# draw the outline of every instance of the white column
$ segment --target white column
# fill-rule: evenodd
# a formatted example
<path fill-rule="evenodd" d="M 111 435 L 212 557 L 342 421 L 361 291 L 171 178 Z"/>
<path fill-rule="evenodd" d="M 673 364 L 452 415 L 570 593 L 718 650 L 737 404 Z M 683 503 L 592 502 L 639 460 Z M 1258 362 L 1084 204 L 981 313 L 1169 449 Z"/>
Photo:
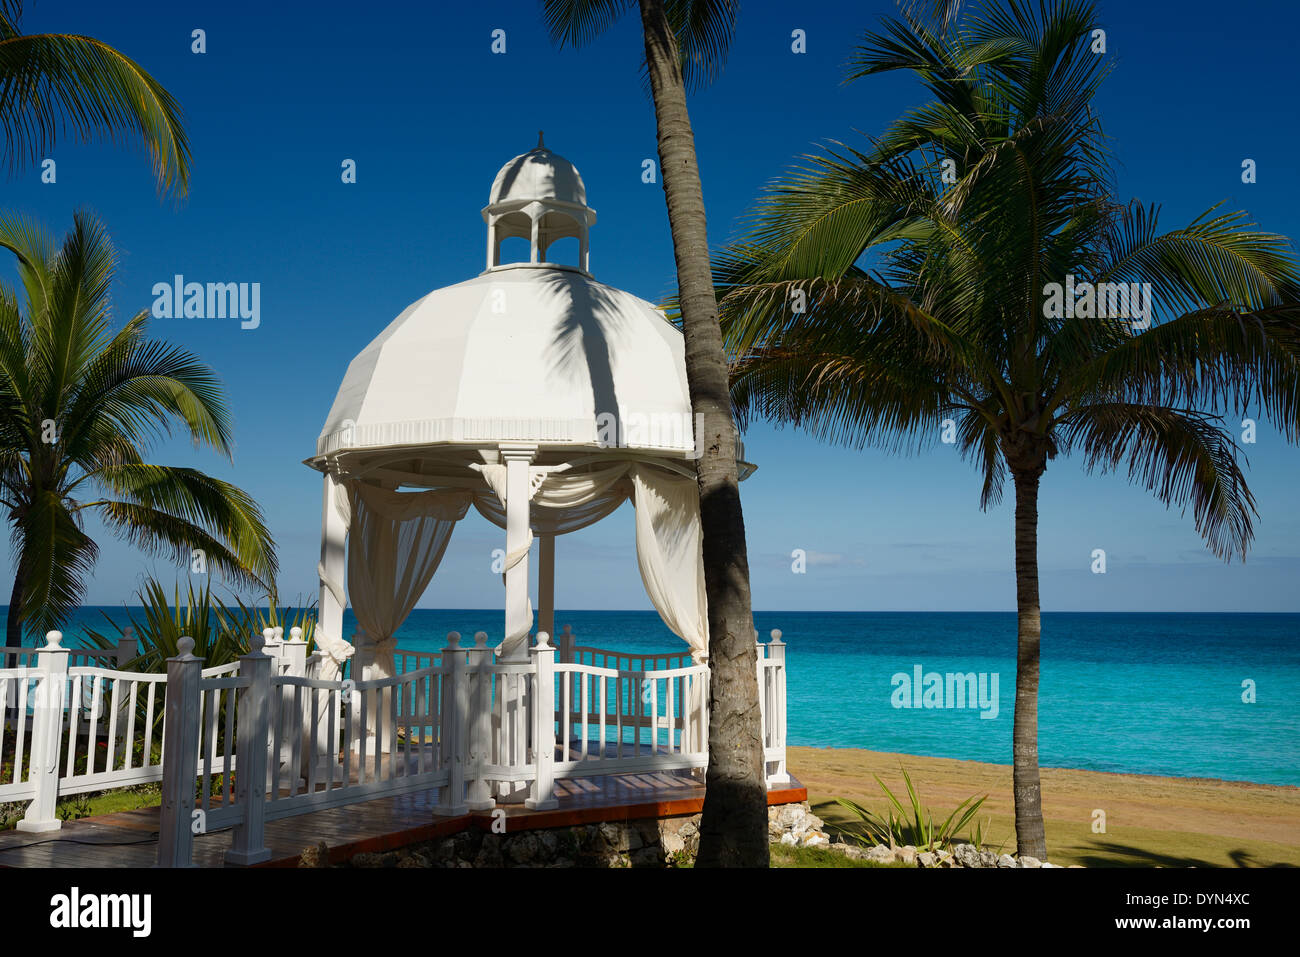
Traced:
<path fill-rule="evenodd" d="M 506 643 L 502 650 L 502 657 L 522 661 L 528 660 L 528 635 L 532 625 L 528 599 L 529 577 L 529 562 L 527 550 L 530 531 L 530 465 L 535 455 L 535 446 L 502 447 L 501 452 L 507 468 L 505 600 L 504 617 Z"/>
<path fill-rule="evenodd" d="M 321 552 L 320 562 L 324 574 L 342 590 L 345 582 L 346 568 L 346 542 L 347 528 L 343 517 L 335 506 L 336 482 L 327 472 L 323 477 L 323 490 Z M 331 638 L 342 639 L 344 605 L 321 577 L 318 610 L 318 627 Z"/>
<path fill-rule="evenodd" d="M 539 547 L 538 621 L 537 628 L 539 633 L 545 632 L 548 636 L 555 634 L 554 621 L 554 586 L 555 542 L 554 527 L 552 523 L 538 535 Z"/>

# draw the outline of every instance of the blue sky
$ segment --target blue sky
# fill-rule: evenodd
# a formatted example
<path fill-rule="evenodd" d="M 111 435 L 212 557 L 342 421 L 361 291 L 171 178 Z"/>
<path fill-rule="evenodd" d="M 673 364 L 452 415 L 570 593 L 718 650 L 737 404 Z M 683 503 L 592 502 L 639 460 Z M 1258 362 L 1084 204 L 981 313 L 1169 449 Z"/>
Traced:
<path fill-rule="evenodd" d="M 238 445 L 233 465 L 176 440 L 157 447 L 155 461 L 201 466 L 246 488 L 263 505 L 280 548 L 282 597 L 315 593 L 320 511 L 318 474 L 304 467 L 349 359 L 413 300 L 482 271 L 485 232 L 480 212 L 497 169 L 546 133 L 546 145 L 578 165 L 599 218 L 592 232 L 592 270 L 599 279 L 656 302 L 673 287 L 673 258 L 661 187 L 641 182 L 642 160 L 656 156 L 652 110 L 638 75 L 641 35 L 633 17 L 583 51 L 553 49 L 535 2 L 346 6 L 228 2 L 107 4 L 42 0 L 24 18 L 26 32 L 53 30 L 95 35 L 137 59 L 180 100 L 195 156 L 191 198 L 178 210 L 157 200 L 144 154 L 132 147 L 57 145 L 57 183 L 42 184 L 38 166 L 0 183 L 0 208 L 28 212 L 62 234 L 76 208 L 89 208 L 105 220 L 122 256 L 113 295 L 120 317 L 151 306 L 153 284 L 173 278 L 261 283 L 261 327 L 242 331 L 237 320 L 154 319 L 152 334 L 198 352 L 224 379 L 236 421 Z M 761 468 L 742 488 L 756 609 L 894 610 L 1014 609 L 1010 502 L 980 513 L 978 476 L 946 446 L 910 458 L 820 445 L 805 435 L 758 424 L 746 435 L 747 456 Z M 1097 102 L 1119 164 L 1119 197 L 1162 203 L 1162 224 L 1175 228 L 1219 201 L 1248 210 L 1265 230 L 1300 236 L 1292 46 L 1299 18 L 1292 3 L 1241 0 L 1230 7 L 1199 0 L 1100 3 L 1113 71 Z M 1300 454 L 1261 422 L 1248 469 L 1261 518 L 1249 562 L 1225 566 L 1206 551 L 1191 522 L 1118 476 L 1086 476 L 1074 460 L 1053 461 L 1044 479 L 1039 532 L 1043 607 L 1047 610 L 1300 611 L 1300 513 L 1294 501 Z M 864 29 L 895 8 L 889 0 L 847 3 L 745 3 L 725 75 L 690 102 L 714 246 L 726 242 L 762 187 L 803 153 L 829 138 L 857 143 L 921 100 L 920 88 L 902 74 L 842 84 L 844 62 Z M 648 608 L 635 565 L 630 505 L 557 545 L 557 604 L 563 608 Z M 458 530 L 422 607 L 499 607 L 503 589 L 489 562 L 503 535 L 473 512 Z M 179 572 L 105 536 L 88 603 L 128 602 L 144 571 L 169 579 Z M 807 574 L 791 573 L 791 551 L 809 554 Z M 1107 550 L 1107 574 L 1089 570 L 1095 548 Z M 492 30 L 506 30 L 506 54 L 490 52 Z M 357 183 L 341 183 L 341 162 L 357 161 Z M 1245 157 L 1257 161 L 1257 183 L 1240 181 Z M 807 31 L 807 53 L 790 52 L 794 29 Z M 195 28 L 206 30 L 207 53 L 190 52 Z"/>

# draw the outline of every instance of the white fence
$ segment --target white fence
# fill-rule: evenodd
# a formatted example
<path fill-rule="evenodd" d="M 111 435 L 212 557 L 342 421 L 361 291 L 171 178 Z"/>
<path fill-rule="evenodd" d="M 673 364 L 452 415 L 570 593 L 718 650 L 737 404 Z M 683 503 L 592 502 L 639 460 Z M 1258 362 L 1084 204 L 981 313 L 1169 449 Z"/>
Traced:
<path fill-rule="evenodd" d="M 577 645 L 567 626 L 556 649 L 542 633 L 523 661 L 498 660 L 481 631 L 467 648 L 454 631 L 442 652 L 396 652 L 399 674 L 370 680 L 323 681 L 296 628 L 290 642 L 271 629 L 252 641 L 252 653 L 229 665 L 204 670 L 190 639 L 181 639 L 181 654 L 168 660 L 166 676 L 68 665 L 71 653 L 53 632 L 34 667 L 0 670 L 0 707 L 10 686 L 19 704 L 0 728 L 0 755 L 15 754 L 10 781 L 0 780 L 0 800 L 33 799 L 20 828 L 47 831 L 59 827 L 54 804 L 61 795 L 149 781 L 163 782 L 159 865 L 189 866 L 195 833 L 234 828 L 226 863 L 247 865 L 270 857 L 263 838 L 265 822 L 397 794 L 440 789 L 437 814 L 458 815 L 521 799 L 533 809 L 555 808 L 554 782 L 565 778 L 706 768 L 708 755 L 708 667 L 685 654 L 629 654 Z M 757 677 L 768 784 L 788 783 L 785 762 L 785 647 L 777 630 L 768 644 L 758 643 Z"/>

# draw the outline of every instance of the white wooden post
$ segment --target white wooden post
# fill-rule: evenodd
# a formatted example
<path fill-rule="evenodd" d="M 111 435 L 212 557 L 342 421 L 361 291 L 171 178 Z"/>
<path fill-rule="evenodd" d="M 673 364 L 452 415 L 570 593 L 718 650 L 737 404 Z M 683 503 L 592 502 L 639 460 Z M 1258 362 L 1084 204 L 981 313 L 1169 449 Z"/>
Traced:
<path fill-rule="evenodd" d="M 195 641 L 186 635 L 178 640 L 178 656 L 167 659 L 167 676 L 165 705 L 162 795 L 157 867 L 192 867 L 193 832 L 200 725 L 199 702 L 202 660 L 191 655 Z"/>
<path fill-rule="evenodd" d="M 447 635 L 447 645 L 442 652 L 442 661 L 451 663 L 451 673 L 443 678 L 450 683 L 444 686 L 444 707 L 439 731 L 441 759 L 449 774 L 449 783 L 443 790 L 438 804 L 432 811 L 437 816 L 460 816 L 469 812 L 465 802 L 466 762 L 468 742 L 469 692 L 464 650 L 459 647 L 460 633 L 453 631 Z"/>
<path fill-rule="evenodd" d="M 63 710 L 65 702 L 69 650 L 60 646 L 63 635 L 57 631 L 49 631 L 46 637 L 46 645 L 40 650 L 36 666 L 40 675 L 35 701 L 28 779 L 35 783 L 35 793 L 23 817 L 16 825 L 17 830 L 36 833 L 58 830 L 62 824 L 56 813 L 59 779 L 59 757 Z M 92 754 L 96 743 L 92 740 L 88 745 Z M 27 702 L 19 700 L 17 706 L 24 709 Z"/>
<path fill-rule="evenodd" d="M 469 652 L 469 674 L 472 691 L 469 697 L 468 750 L 467 768 L 469 779 L 466 806 L 471 811 L 492 810 L 495 805 L 483 770 L 490 760 L 491 736 L 491 674 L 484 669 L 491 653 L 485 631 L 475 633 L 475 645 Z"/>
<path fill-rule="evenodd" d="M 250 653 L 241 657 L 239 675 L 250 679 L 248 687 L 241 689 L 238 697 L 236 776 L 235 802 L 243 811 L 243 819 L 234 829 L 231 848 L 226 851 L 224 858 L 227 864 L 246 866 L 268 860 L 272 853 L 264 844 L 264 835 L 268 749 L 265 742 L 271 732 L 270 721 L 272 702 L 272 659 L 262 651 L 262 639 L 255 634 L 250 641 Z"/>
<path fill-rule="evenodd" d="M 515 661 L 527 661 L 528 635 L 532 627 L 528 599 L 529 577 L 529 558 L 526 548 L 530 532 L 531 463 L 536 453 L 535 446 L 503 446 L 500 453 L 506 464 L 506 544 L 504 636 L 501 658 Z"/>
<path fill-rule="evenodd" d="M 786 664 L 785 645 L 782 641 L 782 632 L 778 629 L 774 629 L 770 632 L 771 640 L 767 651 L 768 658 L 774 663 L 771 667 L 772 681 L 772 701 L 768 716 L 772 729 L 773 746 L 779 748 L 780 756 L 776 763 L 775 771 L 767 780 L 768 785 L 788 784 L 790 780 L 786 764 Z"/>
<path fill-rule="evenodd" d="M 119 670 L 126 663 L 136 657 L 138 653 L 138 641 L 133 627 L 127 625 L 118 641 L 115 657 L 115 665 Z"/>
<path fill-rule="evenodd" d="M 535 670 L 533 704 L 533 736 L 536 773 L 529 796 L 524 803 L 530 810 L 550 810 L 559 806 L 553 794 L 554 778 L 554 761 L 556 740 L 554 714 L 554 678 L 555 648 L 548 643 L 548 633 L 539 630 L 536 644 L 531 650 L 534 660 Z"/>
<path fill-rule="evenodd" d="M 317 626 L 324 635 L 337 639 L 343 639 L 344 589 L 346 563 L 347 520 L 337 506 L 336 495 L 338 484 L 333 476 L 327 473 L 323 477 L 322 526 L 319 577 L 320 583 Z"/>

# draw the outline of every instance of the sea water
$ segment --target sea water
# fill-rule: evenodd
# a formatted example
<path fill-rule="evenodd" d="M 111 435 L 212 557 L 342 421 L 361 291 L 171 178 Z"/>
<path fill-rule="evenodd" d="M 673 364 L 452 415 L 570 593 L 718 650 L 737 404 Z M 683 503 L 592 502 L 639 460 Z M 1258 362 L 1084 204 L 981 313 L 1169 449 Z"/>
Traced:
<path fill-rule="evenodd" d="M 1042 626 L 1039 743 L 1040 764 L 1050 766 L 1300 785 L 1300 614 L 1044 613 Z M 771 628 L 781 628 L 787 648 L 788 744 L 865 749 L 1010 764 L 1015 692 L 1016 617 L 1013 613 L 835 613 L 757 612 L 754 619 L 765 642 Z M 684 647 L 653 611 L 557 611 L 556 625 L 570 624 L 579 644 L 632 652 L 675 651 Z M 487 631 L 493 645 L 501 639 L 501 610 L 418 610 L 414 611 L 399 632 L 399 648 L 414 650 L 440 649 L 448 631 L 459 631 L 468 645 L 477 630 Z M 974 697 L 962 708 L 952 699 L 950 677 L 983 676 L 989 689 L 996 674 L 997 713 Z M 82 608 L 66 628 L 66 644 L 78 644 L 87 626 L 105 630 L 105 614 L 122 623 L 130 609 Z M 928 707 L 913 688 L 903 702 L 897 675 L 940 678 L 944 686 Z M 349 610 L 345 620 L 345 636 L 356 628 Z"/>

